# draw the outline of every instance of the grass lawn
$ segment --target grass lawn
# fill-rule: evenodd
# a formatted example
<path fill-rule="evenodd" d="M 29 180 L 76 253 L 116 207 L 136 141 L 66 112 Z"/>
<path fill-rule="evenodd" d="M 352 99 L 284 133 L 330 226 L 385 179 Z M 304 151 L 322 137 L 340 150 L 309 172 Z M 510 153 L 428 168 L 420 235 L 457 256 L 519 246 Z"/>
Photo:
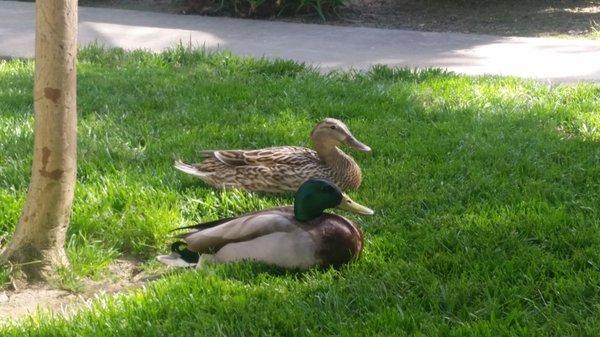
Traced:
<path fill-rule="evenodd" d="M 187 336 L 312 335 L 469 336 L 600 335 L 600 85 L 552 86 L 510 78 L 458 76 L 434 70 L 418 72 L 377 67 L 367 74 L 338 73 L 325 76 L 292 62 L 241 59 L 225 54 L 208 55 L 179 49 L 159 55 L 137 52 L 107 51 L 94 47 L 81 50 L 79 65 L 79 174 L 67 249 L 73 265 L 72 278 L 103 278 L 110 262 L 121 255 L 151 261 L 156 253 L 166 251 L 171 228 L 291 202 L 291 197 L 267 197 L 246 192 L 214 190 L 172 168 L 173 158 L 194 159 L 202 148 L 252 148 L 289 144 L 309 146 L 308 135 L 314 124 L 327 115 L 345 120 L 354 134 L 375 150 L 370 155 L 352 152 L 366 175 L 362 187 L 350 196 L 377 211 L 375 217 L 348 216 L 361 226 L 367 239 L 362 259 L 340 270 L 312 270 L 301 274 L 249 263 L 211 267 L 204 270 L 171 273 L 135 292 L 115 297 L 102 297 L 70 319 L 40 315 L 0 328 L 1 336 Z M 22 207 L 30 173 L 32 137 L 32 62 L 15 60 L 0 62 L 0 234 L 12 233 Z M 8 270 L 2 269 L 0 279 L 6 282 Z"/>

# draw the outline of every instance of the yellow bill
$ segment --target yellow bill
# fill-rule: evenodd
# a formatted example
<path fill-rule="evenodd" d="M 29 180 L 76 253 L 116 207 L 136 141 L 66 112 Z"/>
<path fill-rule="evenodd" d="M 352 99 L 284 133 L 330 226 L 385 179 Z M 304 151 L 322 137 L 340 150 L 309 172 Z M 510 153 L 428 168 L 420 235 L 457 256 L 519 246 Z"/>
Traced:
<path fill-rule="evenodd" d="M 342 195 L 342 199 L 341 203 L 337 206 L 337 208 L 348 211 L 360 214 L 367 215 L 373 215 L 374 211 L 371 209 L 365 206 L 359 204 L 352 200 L 349 196 L 344 193 Z"/>

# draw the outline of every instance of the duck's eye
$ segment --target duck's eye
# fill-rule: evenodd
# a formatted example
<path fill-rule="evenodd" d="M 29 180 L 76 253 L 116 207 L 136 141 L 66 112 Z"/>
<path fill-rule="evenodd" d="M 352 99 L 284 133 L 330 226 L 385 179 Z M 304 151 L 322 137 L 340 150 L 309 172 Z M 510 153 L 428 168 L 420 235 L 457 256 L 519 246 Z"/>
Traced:
<path fill-rule="evenodd" d="M 337 126 L 333 125 L 329 127 L 331 128 L 330 129 L 334 130 L 337 128 L 335 127 Z"/>

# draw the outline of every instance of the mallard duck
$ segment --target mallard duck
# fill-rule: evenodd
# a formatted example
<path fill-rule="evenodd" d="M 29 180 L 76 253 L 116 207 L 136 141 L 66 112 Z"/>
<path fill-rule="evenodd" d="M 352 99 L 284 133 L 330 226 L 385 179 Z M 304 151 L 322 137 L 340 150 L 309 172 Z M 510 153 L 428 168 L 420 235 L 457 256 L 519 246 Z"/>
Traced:
<path fill-rule="evenodd" d="M 326 118 L 315 126 L 311 134 L 311 139 L 314 145 L 315 150 L 299 147 L 288 146 L 267 148 L 256 150 L 218 150 L 202 151 L 203 162 L 193 164 L 189 164 L 179 161 L 175 162 L 175 168 L 181 171 L 198 177 L 211 186 L 230 188 L 234 187 L 259 192 L 281 193 L 296 191 L 301 184 L 308 179 L 315 177 L 329 179 L 343 190 L 359 188 L 362 180 L 361 169 L 353 159 L 337 147 L 342 143 L 357 150 L 367 152 L 371 150 L 368 146 L 362 143 L 355 138 L 344 123 L 336 119 Z"/>
<path fill-rule="evenodd" d="M 330 181 L 323 179 L 310 179 L 300 186 L 295 196 L 294 205 L 274 208 L 243 215 L 181 228 L 179 229 L 192 229 L 190 232 L 176 236 L 184 240 L 172 243 L 170 255 L 157 256 L 158 260 L 168 265 L 181 267 L 192 266 L 201 266 L 203 262 L 221 263 L 248 260 L 261 262 L 285 268 L 300 269 L 307 269 L 314 266 L 332 266 L 337 267 L 360 255 L 363 245 L 362 232 L 350 221 L 344 217 L 322 212 L 326 209 L 335 207 L 361 214 L 372 215 L 372 210 L 353 201 Z"/>

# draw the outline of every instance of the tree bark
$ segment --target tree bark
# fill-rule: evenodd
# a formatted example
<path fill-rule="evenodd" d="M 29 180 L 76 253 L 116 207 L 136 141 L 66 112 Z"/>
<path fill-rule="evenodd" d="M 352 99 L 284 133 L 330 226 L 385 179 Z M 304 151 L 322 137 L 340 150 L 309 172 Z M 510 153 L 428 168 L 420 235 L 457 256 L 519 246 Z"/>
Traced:
<path fill-rule="evenodd" d="M 26 201 L 14 235 L 10 243 L 2 253 L 0 260 L 19 265 L 29 280 L 45 280 L 54 275 L 57 266 L 67 266 L 68 262 L 64 247 L 72 206 L 76 176 L 77 140 L 76 83 L 77 23 L 77 0 L 37 0 L 36 5 L 36 28 L 34 102 L 35 123 L 32 173 Z"/>

